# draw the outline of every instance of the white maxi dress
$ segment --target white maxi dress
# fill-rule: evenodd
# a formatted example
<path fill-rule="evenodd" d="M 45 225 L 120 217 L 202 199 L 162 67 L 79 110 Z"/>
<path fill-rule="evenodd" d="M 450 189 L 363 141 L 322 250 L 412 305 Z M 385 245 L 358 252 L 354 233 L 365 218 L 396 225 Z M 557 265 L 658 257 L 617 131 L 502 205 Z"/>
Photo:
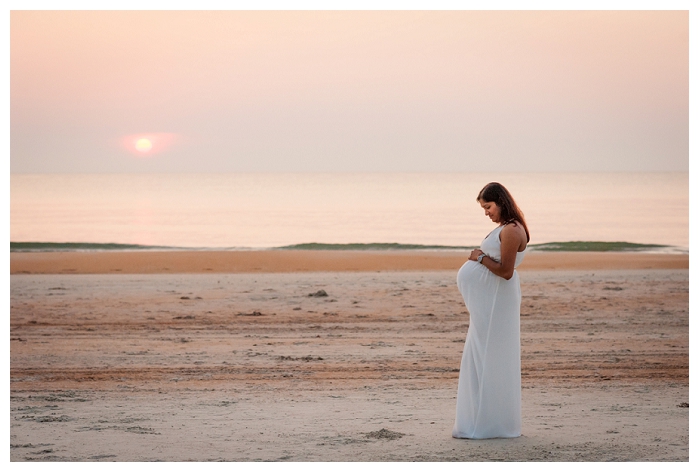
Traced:
<path fill-rule="evenodd" d="M 469 260 L 460 269 L 457 276 L 457 284 L 470 314 L 470 321 L 461 363 L 457 395 L 456 416 L 452 436 L 456 438 L 484 439 L 489 438 L 510 438 L 521 436 L 521 377 L 520 354 L 520 309 L 521 299 L 520 282 L 517 272 L 508 280 L 494 274 L 482 264 Z M 490 258 L 500 261 L 500 233 L 504 226 L 500 226 L 491 232 L 483 241 L 480 248 Z M 520 265 L 525 252 L 517 252 L 515 266 Z"/>

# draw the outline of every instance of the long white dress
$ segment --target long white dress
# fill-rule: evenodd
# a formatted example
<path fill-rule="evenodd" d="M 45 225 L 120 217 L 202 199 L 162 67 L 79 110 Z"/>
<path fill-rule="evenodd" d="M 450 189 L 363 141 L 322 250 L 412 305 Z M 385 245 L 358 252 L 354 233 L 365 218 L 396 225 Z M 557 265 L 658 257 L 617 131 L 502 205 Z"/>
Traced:
<path fill-rule="evenodd" d="M 470 321 L 461 363 L 457 396 L 456 415 L 452 436 L 456 438 L 482 439 L 487 438 L 510 438 L 521 436 L 521 378 L 520 355 L 520 313 L 521 295 L 519 278 L 517 272 L 508 280 L 494 274 L 482 264 L 469 260 L 460 269 L 457 276 L 457 284 L 470 314 Z M 480 249 L 492 259 L 500 261 L 500 236 L 503 226 L 499 226 L 483 240 Z M 524 251 L 516 254 L 515 268 L 520 264 L 524 256 Z"/>

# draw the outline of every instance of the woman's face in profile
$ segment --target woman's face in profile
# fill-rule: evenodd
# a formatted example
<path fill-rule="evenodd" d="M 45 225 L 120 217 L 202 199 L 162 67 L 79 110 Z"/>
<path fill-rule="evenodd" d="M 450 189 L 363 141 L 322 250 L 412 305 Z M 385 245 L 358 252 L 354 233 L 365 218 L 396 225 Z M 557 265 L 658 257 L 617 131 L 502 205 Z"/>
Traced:
<path fill-rule="evenodd" d="M 497 223 L 500 221 L 501 211 L 498 205 L 493 202 L 486 202 L 479 200 L 480 205 L 485 210 L 485 215 L 489 217 L 493 222 Z"/>

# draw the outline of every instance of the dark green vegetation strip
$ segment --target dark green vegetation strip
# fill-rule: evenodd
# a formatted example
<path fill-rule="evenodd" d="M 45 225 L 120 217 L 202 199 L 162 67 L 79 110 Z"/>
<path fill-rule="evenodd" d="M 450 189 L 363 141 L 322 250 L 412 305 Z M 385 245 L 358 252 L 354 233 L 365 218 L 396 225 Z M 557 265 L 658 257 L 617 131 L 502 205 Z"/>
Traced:
<path fill-rule="evenodd" d="M 530 245 L 530 249 L 538 251 L 598 251 L 602 252 L 611 251 L 619 252 L 632 251 L 640 251 L 653 249 L 666 248 L 671 246 L 652 244 L 641 244 L 625 242 L 582 241 L 571 241 L 567 242 L 554 242 Z"/>
<path fill-rule="evenodd" d="M 169 249 L 163 246 L 150 246 L 130 244 L 102 243 L 63 243 L 41 242 L 10 242 L 10 252 L 42 252 L 65 251 L 78 251 L 82 250 L 95 251 L 124 250 L 141 250 L 164 249 Z"/>
<path fill-rule="evenodd" d="M 10 242 L 10 252 L 41 252 L 74 251 L 149 250 L 229 250 L 233 248 L 190 248 L 108 243 L 62 243 L 40 242 Z M 567 242 L 554 242 L 528 245 L 531 251 L 567 251 L 582 252 L 587 251 L 618 252 L 643 251 L 671 247 L 671 246 L 652 244 L 643 244 L 623 242 L 585 241 L 571 241 Z M 279 250 L 464 250 L 472 250 L 476 246 L 455 246 L 388 243 L 359 243 L 339 244 L 317 243 L 306 243 L 273 248 Z"/>

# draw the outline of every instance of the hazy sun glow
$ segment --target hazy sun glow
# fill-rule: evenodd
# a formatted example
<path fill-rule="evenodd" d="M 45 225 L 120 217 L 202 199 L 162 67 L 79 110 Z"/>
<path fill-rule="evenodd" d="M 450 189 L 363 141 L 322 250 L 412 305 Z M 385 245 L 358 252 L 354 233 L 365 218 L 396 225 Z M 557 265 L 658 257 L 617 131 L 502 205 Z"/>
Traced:
<path fill-rule="evenodd" d="M 141 138 L 136 141 L 135 147 L 138 151 L 145 152 L 143 153 L 150 151 L 152 147 L 152 144 L 150 140 L 146 138 Z"/>
<path fill-rule="evenodd" d="M 149 158 L 170 148 L 175 141 L 176 135 L 172 133 L 141 133 L 137 134 L 129 135 L 121 137 L 121 144 L 123 148 L 132 154 L 145 158 Z"/>

